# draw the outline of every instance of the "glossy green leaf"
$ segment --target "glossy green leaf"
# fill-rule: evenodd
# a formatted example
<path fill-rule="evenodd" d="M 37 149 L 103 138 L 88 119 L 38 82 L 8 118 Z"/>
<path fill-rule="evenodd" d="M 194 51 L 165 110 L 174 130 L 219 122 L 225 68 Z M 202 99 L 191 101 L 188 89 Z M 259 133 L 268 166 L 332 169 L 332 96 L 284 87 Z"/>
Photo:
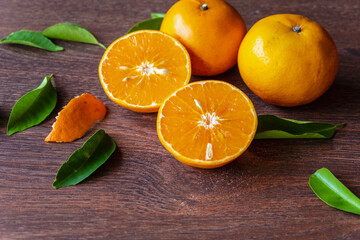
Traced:
<path fill-rule="evenodd" d="M 256 134 L 254 139 L 280 139 L 303 138 L 331 138 L 334 134 L 337 128 L 342 127 L 346 124 L 345 123 L 337 125 L 334 125 L 329 123 L 325 123 L 293 120 L 284 118 L 280 118 L 276 116 L 272 115 L 258 115 L 258 126 Z"/>
<path fill-rule="evenodd" d="M 46 76 L 43 81 L 39 87 L 29 92 L 20 98 L 15 104 L 11 112 L 8 123 L 7 128 L 7 134 L 12 135 L 13 133 L 18 132 L 39 124 L 52 112 L 56 105 L 57 99 L 57 95 L 56 91 L 51 83 L 52 74 L 51 76 Z"/>
<path fill-rule="evenodd" d="M 20 30 L 22 31 L 14 32 L 12 33 L 5 38 L 4 38 L 0 40 L 0 44 L 2 43 L 17 44 L 26 45 L 46 50 L 51 51 L 62 51 L 63 47 L 56 45 L 49 39 L 41 34 L 42 33 L 32 31 L 24 30 Z"/>
<path fill-rule="evenodd" d="M 82 181 L 90 175 L 104 163 L 112 154 L 115 150 L 116 144 L 108 134 L 106 134 L 104 130 L 100 129 L 92 136 L 86 141 L 82 147 L 74 152 L 70 157 L 60 168 L 56 176 L 54 181 L 53 186 L 56 189 L 63 187 L 77 184 Z"/>
<path fill-rule="evenodd" d="M 312 175 L 309 180 L 309 184 L 311 188 L 318 197 L 327 204 L 335 208 L 345 211 L 360 215 L 360 199 L 356 196 L 344 185 L 326 168 L 321 168 Z"/>
<path fill-rule="evenodd" d="M 151 13 L 151 17 L 152 19 L 157 18 L 164 18 L 165 14 L 166 13 Z"/>
<path fill-rule="evenodd" d="M 42 32 L 43 35 L 49 38 L 65 40 L 93 44 L 101 46 L 102 48 L 106 49 L 106 48 L 103 44 L 99 43 L 95 37 L 86 29 L 76 24 L 70 23 L 59 23 L 49 27 Z"/>
<path fill-rule="evenodd" d="M 129 33 L 141 30 L 160 30 L 161 25 L 163 18 L 155 18 L 153 19 L 149 19 L 138 23 L 131 28 L 127 33 Z"/>

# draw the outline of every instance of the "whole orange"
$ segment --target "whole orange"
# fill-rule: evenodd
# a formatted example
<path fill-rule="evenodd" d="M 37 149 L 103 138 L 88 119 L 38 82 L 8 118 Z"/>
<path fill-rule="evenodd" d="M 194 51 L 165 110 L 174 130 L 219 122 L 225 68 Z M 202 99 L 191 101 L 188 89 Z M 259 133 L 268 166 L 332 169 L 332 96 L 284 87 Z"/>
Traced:
<path fill-rule="evenodd" d="M 216 75 L 225 72 L 236 64 L 238 50 L 241 42 L 246 32 L 246 27 L 242 18 L 238 12 L 233 7 L 223 0 L 181 0 L 173 5 L 166 14 L 163 20 L 160 31 L 170 34 L 181 42 L 189 52 L 192 64 L 192 73 L 196 75 L 207 76 Z"/>
<path fill-rule="evenodd" d="M 249 31 L 245 37 L 240 47 L 238 55 L 238 64 L 240 73 L 247 86 L 258 96 L 265 101 L 272 104 L 288 107 L 302 105 L 312 102 L 326 92 L 328 88 L 332 85 L 338 70 L 338 53 L 334 42 L 328 32 L 317 23 L 303 16 L 290 14 L 280 14 L 267 17 L 257 22 Z"/>

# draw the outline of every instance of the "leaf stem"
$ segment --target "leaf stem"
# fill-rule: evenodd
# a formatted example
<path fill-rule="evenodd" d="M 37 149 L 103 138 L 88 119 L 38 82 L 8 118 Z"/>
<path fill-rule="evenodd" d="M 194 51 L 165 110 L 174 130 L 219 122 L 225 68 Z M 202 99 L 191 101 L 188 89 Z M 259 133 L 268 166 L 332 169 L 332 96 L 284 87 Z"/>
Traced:
<path fill-rule="evenodd" d="M 98 45 L 106 50 L 107 49 L 104 45 L 99 42 Z"/>
<path fill-rule="evenodd" d="M 346 126 L 346 123 L 342 123 L 334 126 L 337 128 L 341 128 Z"/>

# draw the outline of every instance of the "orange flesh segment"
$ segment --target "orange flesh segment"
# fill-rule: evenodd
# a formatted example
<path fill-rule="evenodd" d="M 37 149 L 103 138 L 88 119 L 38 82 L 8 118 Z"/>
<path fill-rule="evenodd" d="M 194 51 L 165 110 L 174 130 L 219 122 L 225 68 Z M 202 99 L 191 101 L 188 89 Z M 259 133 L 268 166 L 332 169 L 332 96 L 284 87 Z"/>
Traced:
<path fill-rule="evenodd" d="M 91 94 L 85 93 L 78 97 L 72 99 L 59 113 L 56 121 L 53 126 L 52 130 L 45 140 L 47 142 L 71 142 L 77 139 L 82 137 L 90 128 L 95 122 L 101 120 L 105 115 L 107 111 L 105 105 L 99 100 Z"/>
<path fill-rule="evenodd" d="M 158 134 L 161 141 L 166 148 L 179 160 L 189 165 L 199 167 L 209 168 L 221 166 L 234 159 L 247 149 L 251 142 L 255 134 L 257 126 L 257 116 L 254 108 L 251 102 L 243 92 L 229 84 L 224 82 L 212 80 L 192 83 L 181 89 L 169 97 L 160 109 L 158 117 Z"/>
<path fill-rule="evenodd" d="M 129 34 L 115 41 L 106 51 L 99 65 L 99 76 L 104 89 L 110 99 L 122 106 L 140 112 L 152 112 L 157 111 L 159 107 L 167 97 L 175 91 L 189 82 L 191 74 L 191 69 L 190 58 L 185 48 L 176 40 L 167 34 L 157 31 L 144 30 Z"/>

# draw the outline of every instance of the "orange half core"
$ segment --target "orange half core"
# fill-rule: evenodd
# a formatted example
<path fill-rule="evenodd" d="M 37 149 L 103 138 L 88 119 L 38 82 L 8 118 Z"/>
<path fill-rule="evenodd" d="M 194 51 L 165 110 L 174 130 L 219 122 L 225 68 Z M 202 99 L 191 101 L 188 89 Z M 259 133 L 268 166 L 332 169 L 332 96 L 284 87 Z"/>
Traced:
<path fill-rule="evenodd" d="M 237 88 L 227 83 L 219 81 L 203 81 L 190 84 L 179 90 L 166 100 L 158 115 L 158 134 L 160 139 L 163 144 L 178 160 L 189 165 L 198 167 L 209 168 L 221 166 L 229 162 L 237 157 L 248 148 L 255 134 L 257 126 L 257 118 L 255 110 L 251 102 L 246 95 Z"/>

